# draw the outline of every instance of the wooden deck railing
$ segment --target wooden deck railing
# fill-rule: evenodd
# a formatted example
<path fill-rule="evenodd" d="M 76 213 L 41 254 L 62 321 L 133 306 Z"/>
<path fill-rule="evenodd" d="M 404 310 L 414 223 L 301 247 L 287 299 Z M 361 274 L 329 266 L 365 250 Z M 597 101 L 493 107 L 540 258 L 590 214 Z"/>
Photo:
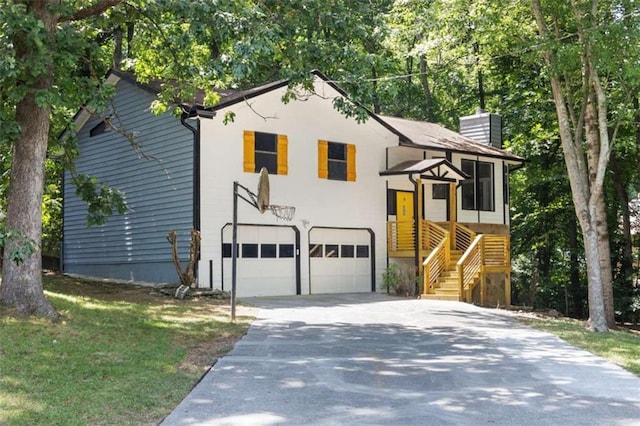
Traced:
<path fill-rule="evenodd" d="M 470 291 L 476 279 L 480 275 L 484 260 L 483 248 L 482 245 L 483 235 L 479 234 L 475 238 L 463 255 L 456 264 L 459 287 L 459 293 L 462 301 L 466 301 L 465 291 Z"/>
<path fill-rule="evenodd" d="M 508 305 L 510 301 L 510 258 L 509 235 L 478 234 L 463 225 L 456 223 L 436 223 L 424 220 L 420 224 L 421 234 L 419 240 L 421 256 L 426 256 L 423 266 L 423 290 L 425 294 L 433 293 L 439 279 L 445 271 L 455 271 L 454 278 L 457 274 L 460 301 L 468 301 L 476 285 L 481 284 L 481 303 L 483 303 L 486 291 L 486 273 L 501 272 L 506 274 L 505 287 L 505 297 Z M 413 221 L 387 222 L 388 251 L 392 256 L 405 257 L 413 256 L 415 244 L 415 225 Z M 456 264 L 452 258 L 451 250 L 464 252 Z"/>
<path fill-rule="evenodd" d="M 453 245 L 455 249 L 464 252 L 468 249 L 476 237 L 476 233 L 467 227 L 456 222 L 454 222 L 454 238 Z"/>
<path fill-rule="evenodd" d="M 422 248 L 427 249 L 433 250 L 441 244 L 443 240 L 449 241 L 449 232 L 445 229 L 433 222 L 425 220 L 426 221 L 422 221 L 422 227 L 423 231 L 422 240 Z"/>
<path fill-rule="evenodd" d="M 507 236 L 493 235 L 485 235 L 484 240 L 484 245 L 485 267 L 495 267 L 502 268 L 510 265 L 510 254 L 509 239 Z"/>
<path fill-rule="evenodd" d="M 415 242 L 415 225 L 414 221 L 387 222 L 387 233 L 388 251 L 393 252 L 407 250 L 414 250 Z M 419 241 L 421 250 L 432 250 L 436 248 L 448 233 L 444 228 L 433 222 L 424 220 L 421 223 L 421 235 Z"/>
<path fill-rule="evenodd" d="M 401 221 L 397 222 L 387 222 L 387 235 L 388 249 L 390 252 L 406 250 L 413 250 L 415 245 L 414 228 L 414 221 Z"/>
<path fill-rule="evenodd" d="M 448 231 L 444 231 L 442 240 L 440 242 L 432 251 L 423 263 L 424 281 L 424 294 L 430 293 L 441 274 L 446 271 L 450 262 L 450 248 L 449 233 Z"/>
<path fill-rule="evenodd" d="M 481 303 L 484 304 L 484 274 L 488 272 L 500 272 L 509 273 L 510 269 L 510 260 L 509 237 L 500 235 L 485 235 L 481 234 L 476 236 L 472 243 L 456 264 L 458 277 L 459 289 L 461 300 L 466 301 L 466 300 L 480 280 L 483 284 L 481 291 Z M 510 304 L 510 288 L 505 288 L 507 304 Z"/>

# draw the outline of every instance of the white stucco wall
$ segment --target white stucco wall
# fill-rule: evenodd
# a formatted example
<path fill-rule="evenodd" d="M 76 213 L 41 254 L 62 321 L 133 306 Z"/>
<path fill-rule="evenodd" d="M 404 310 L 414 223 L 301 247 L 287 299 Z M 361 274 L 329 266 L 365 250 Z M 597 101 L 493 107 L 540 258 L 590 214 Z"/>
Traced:
<path fill-rule="evenodd" d="M 219 111 L 213 120 L 201 119 L 201 219 L 202 241 L 199 281 L 199 286 L 208 287 L 210 282 L 209 261 L 213 261 L 213 272 L 211 279 L 214 288 L 221 288 L 221 228 L 232 221 L 233 181 L 237 181 L 256 192 L 259 174 L 243 172 L 243 131 L 247 130 L 288 135 L 288 175 L 270 175 L 271 204 L 296 206 L 296 216 L 290 224 L 300 229 L 301 269 L 301 293 L 309 293 L 308 230 L 312 227 L 371 228 L 375 234 L 376 281 L 379 287 L 382 272 L 386 266 L 386 181 L 378 175 L 385 167 L 385 147 L 398 145 L 398 137 L 373 119 L 359 125 L 354 119 L 346 118 L 333 108 L 331 101 L 338 93 L 319 79 L 315 90 L 323 96 L 314 95 L 284 104 L 280 101 L 286 88 L 269 92 Z M 337 181 L 318 178 L 318 139 L 356 144 L 356 169 L 357 177 L 355 182 Z M 262 214 L 240 199 L 237 222 L 251 224 L 280 224 L 269 212 Z M 235 113 L 235 120 L 225 126 L 222 122 L 225 112 Z"/>

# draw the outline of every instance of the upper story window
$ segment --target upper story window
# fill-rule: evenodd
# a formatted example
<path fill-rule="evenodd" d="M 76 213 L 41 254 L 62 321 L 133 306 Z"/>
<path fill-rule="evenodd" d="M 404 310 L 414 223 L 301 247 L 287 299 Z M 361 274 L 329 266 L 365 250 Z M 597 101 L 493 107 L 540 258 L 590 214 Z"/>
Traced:
<path fill-rule="evenodd" d="M 90 130 L 90 137 L 98 136 L 99 135 L 108 132 L 112 129 L 111 118 L 111 116 L 110 116 L 103 118 L 98 124 L 91 129 Z"/>
<path fill-rule="evenodd" d="M 432 186 L 432 199 L 437 200 L 446 200 L 448 191 L 449 191 L 449 184 L 440 184 L 434 183 Z"/>
<path fill-rule="evenodd" d="M 356 148 L 354 144 L 348 144 L 319 140 L 318 143 L 318 177 L 326 179 L 348 181 L 356 181 Z"/>
<path fill-rule="evenodd" d="M 489 162 L 475 161 L 474 160 L 462 159 L 461 164 L 462 171 L 471 177 L 462 183 L 462 209 L 467 210 L 495 211 L 494 190 L 494 164 Z"/>
<path fill-rule="evenodd" d="M 282 135 L 262 132 L 244 131 L 244 155 L 243 164 L 245 172 L 256 173 L 260 171 L 262 167 L 266 168 L 270 174 L 277 174 L 284 175 L 288 174 L 288 139 L 286 135 Z"/>

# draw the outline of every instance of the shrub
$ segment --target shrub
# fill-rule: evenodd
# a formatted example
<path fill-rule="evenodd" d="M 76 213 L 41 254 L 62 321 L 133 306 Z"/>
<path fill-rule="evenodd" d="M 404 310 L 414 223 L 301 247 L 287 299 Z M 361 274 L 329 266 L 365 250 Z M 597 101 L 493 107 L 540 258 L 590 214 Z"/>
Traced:
<path fill-rule="evenodd" d="M 389 294 L 392 290 L 397 295 L 406 297 L 415 296 L 419 277 L 416 277 L 416 270 L 415 266 L 392 263 L 386 269 L 383 273 L 383 287 Z"/>

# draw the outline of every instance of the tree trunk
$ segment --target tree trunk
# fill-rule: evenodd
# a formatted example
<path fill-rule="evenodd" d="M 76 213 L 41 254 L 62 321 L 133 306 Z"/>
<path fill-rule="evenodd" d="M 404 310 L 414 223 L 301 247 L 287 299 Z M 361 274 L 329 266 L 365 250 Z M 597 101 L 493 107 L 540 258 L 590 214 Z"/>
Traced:
<path fill-rule="evenodd" d="M 569 225 L 569 236 L 570 258 L 570 272 L 571 292 L 573 304 L 572 313 L 572 317 L 580 319 L 584 318 L 583 303 L 583 293 L 581 288 L 579 263 L 578 258 L 578 233 L 576 219 L 572 218 Z"/>
<path fill-rule="evenodd" d="M 42 199 L 45 176 L 44 167 L 47 148 L 51 109 L 49 105 L 41 106 L 36 100 L 36 92 L 51 90 L 53 82 L 53 72 L 50 64 L 49 68 L 41 73 L 29 86 L 27 94 L 16 106 L 16 121 L 21 130 L 20 136 L 14 143 L 8 197 L 8 205 L 6 219 L 7 228 L 18 232 L 33 242 L 36 246 L 35 253 L 20 264 L 8 260 L 4 262 L 2 281 L 0 288 L 0 303 L 16 309 L 20 314 L 54 318 L 59 317 L 56 311 L 43 294 L 41 257 L 42 211 Z M 53 38 L 55 31 L 56 17 L 48 12 L 49 2 L 32 1 L 27 4 L 28 9 L 42 21 L 49 37 Z M 14 37 L 17 59 L 28 57 L 31 53 L 28 45 L 18 33 Z M 5 252 L 11 252 L 18 243 L 14 240 L 8 242 Z"/>
<path fill-rule="evenodd" d="M 604 178 L 609 157 L 609 141 L 607 133 L 605 95 L 592 62 L 591 51 L 583 41 L 582 71 L 583 81 L 582 91 L 591 95 L 583 100 L 582 109 L 584 116 L 577 120 L 568 107 L 571 98 L 565 94 L 565 90 L 558 74 L 552 74 L 550 80 L 558 121 L 558 127 L 568 173 L 574 205 L 583 235 L 587 268 L 589 311 L 588 327 L 593 331 L 602 332 L 608 331 L 608 318 L 605 306 L 605 287 L 611 287 L 611 277 L 610 270 L 603 270 L 604 258 L 610 254 L 601 243 L 602 222 L 606 225 L 606 218 L 600 215 L 599 204 L 604 201 L 603 186 Z M 541 38 L 547 38 L 549 32 L 539 0 L 531 0 L 533 11 Z M 558 60 L 551 49 L 543 50 L 543 58 L 549 67 L 556 67 Z M 587 152 L 585 157 L 580 122 L 586 131 Z M 578 25 L 578 35 L 581 42 L 583 28 Z M 567 93 L 571 93 L 572 88 L 567 85 Z"/>
<path fill-rule="evenodd" d="M 427 121 L 431 122 L 435 122 L 433 96 L 430 87 L 428 77 L 428 71 L 426 59 L 425 55 L 420 55 L 420 66 L 421 80 L 423 91 L 424 98 L 425 102 L 426 114 Z"/>

